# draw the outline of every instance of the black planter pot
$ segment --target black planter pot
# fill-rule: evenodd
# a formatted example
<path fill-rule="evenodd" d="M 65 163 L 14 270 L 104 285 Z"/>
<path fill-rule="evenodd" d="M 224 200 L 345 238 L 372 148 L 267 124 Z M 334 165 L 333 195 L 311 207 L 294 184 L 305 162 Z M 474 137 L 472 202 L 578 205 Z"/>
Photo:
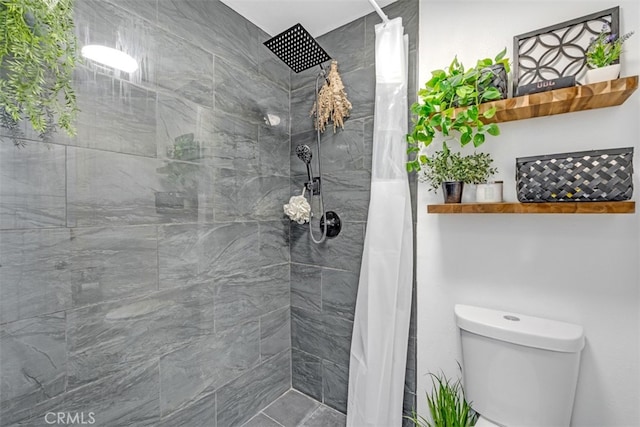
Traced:
<path fill-rule="evenodd" d="M 506 99 L 508 92 L 508 78 L 506 70 L 503 64 L 495 64 L 482 70 L 482 75 L 481 79 L 485 77 L 489 73 L 493 75 L 492 79 L 489 82 L 485 89 L 490 87 L 494 87 L 500 91 L 501 95 L 501 99 Z"/>
<path fill-rule="evenodd" d="M 487 89 L 493 87 L 499 90 L 501 97 L 500 99 L 506 99 L 508 94 L 508 76 L 505 68 L 503 64 L 495 64 L 481 70 L 481 75 L 480 80 L 483 80 L 487 74 L 491 74 L 493 77 L 486 83 L 479 87 L 479 92 L 482 94 Z M 453 101 L 454 107 L 459 107 L 460 105 L 458 97 L 456 96 Z"/>
<path fill-rule="evenodd" d="M 444 203 L 461 203 L 464 184 L 464 182 L 460 181 L 454 181 L 452 182 L 443 182 L 442 186 L 444 198 Z"/>

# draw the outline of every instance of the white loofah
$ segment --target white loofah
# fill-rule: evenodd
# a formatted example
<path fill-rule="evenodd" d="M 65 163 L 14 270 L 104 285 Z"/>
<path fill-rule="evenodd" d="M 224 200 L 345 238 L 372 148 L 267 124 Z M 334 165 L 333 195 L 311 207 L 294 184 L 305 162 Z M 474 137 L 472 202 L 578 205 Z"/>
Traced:
<path fill-rule="evenodd" d="M 304 195 L 305 193 L 305 188 L 303 188 L 302 195 L 298 196 L 292 196 L 289 201 L 289 203 L 283 206 L 284 212 L 291 220 L 296 222 L 299 224 L 303 224 L 309 222 L 311 213 L 311 207 Z"/>

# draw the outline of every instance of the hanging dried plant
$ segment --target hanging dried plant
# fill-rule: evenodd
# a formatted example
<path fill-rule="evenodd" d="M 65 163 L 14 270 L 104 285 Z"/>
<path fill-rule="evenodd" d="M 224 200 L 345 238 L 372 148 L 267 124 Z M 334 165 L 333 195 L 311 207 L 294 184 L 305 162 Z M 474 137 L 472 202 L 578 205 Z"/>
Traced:
<path fill-rule="evenodd" d="M 317 115 L 314 125 L 316 129 L 324 133 L 327 123 L 332 120 L 333 124 L 334 134 L 338 126 L 344 129 L 344 119 L 349 117 L 352 105 L 348 99 L 340 76 L 338 72 L 337 61 L 333 60 L 331 63 L 330 69 L 324 84 L 320 90 L 318 96 L 318 105 L 314 104 L 310 115 Z"/>

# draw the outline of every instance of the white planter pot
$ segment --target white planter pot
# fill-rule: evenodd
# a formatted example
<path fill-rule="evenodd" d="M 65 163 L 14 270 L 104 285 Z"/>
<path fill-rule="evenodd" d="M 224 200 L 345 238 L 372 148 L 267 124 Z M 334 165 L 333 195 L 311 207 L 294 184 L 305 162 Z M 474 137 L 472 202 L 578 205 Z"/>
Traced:
<path fill-rule="evenodd" d="M 620 63 L 611 65 L 599 68 L 586 70 L 585 79 L 585 83 L 588 84 L 605 81 L 614 80 L 618 78 L 620 74 Z"/>
<path fill-rule="evenodd" d="M 476 203 L 499 203 L 503 201 L 503 181 L 497 181 L 495 182 L 485 183 L 476 185 Z"/>

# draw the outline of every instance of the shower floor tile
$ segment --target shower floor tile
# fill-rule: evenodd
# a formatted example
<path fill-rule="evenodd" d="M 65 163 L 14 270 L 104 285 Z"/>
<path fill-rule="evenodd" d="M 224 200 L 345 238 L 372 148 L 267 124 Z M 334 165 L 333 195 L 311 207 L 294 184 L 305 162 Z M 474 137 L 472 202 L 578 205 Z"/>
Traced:
<path fill-rule="evenodd" d="M 346 424 L 346 416 L 339 412 L 293 389 L 291 389 L 275 401 L 246 423 L 243 427 L 344 427 Z"/>

